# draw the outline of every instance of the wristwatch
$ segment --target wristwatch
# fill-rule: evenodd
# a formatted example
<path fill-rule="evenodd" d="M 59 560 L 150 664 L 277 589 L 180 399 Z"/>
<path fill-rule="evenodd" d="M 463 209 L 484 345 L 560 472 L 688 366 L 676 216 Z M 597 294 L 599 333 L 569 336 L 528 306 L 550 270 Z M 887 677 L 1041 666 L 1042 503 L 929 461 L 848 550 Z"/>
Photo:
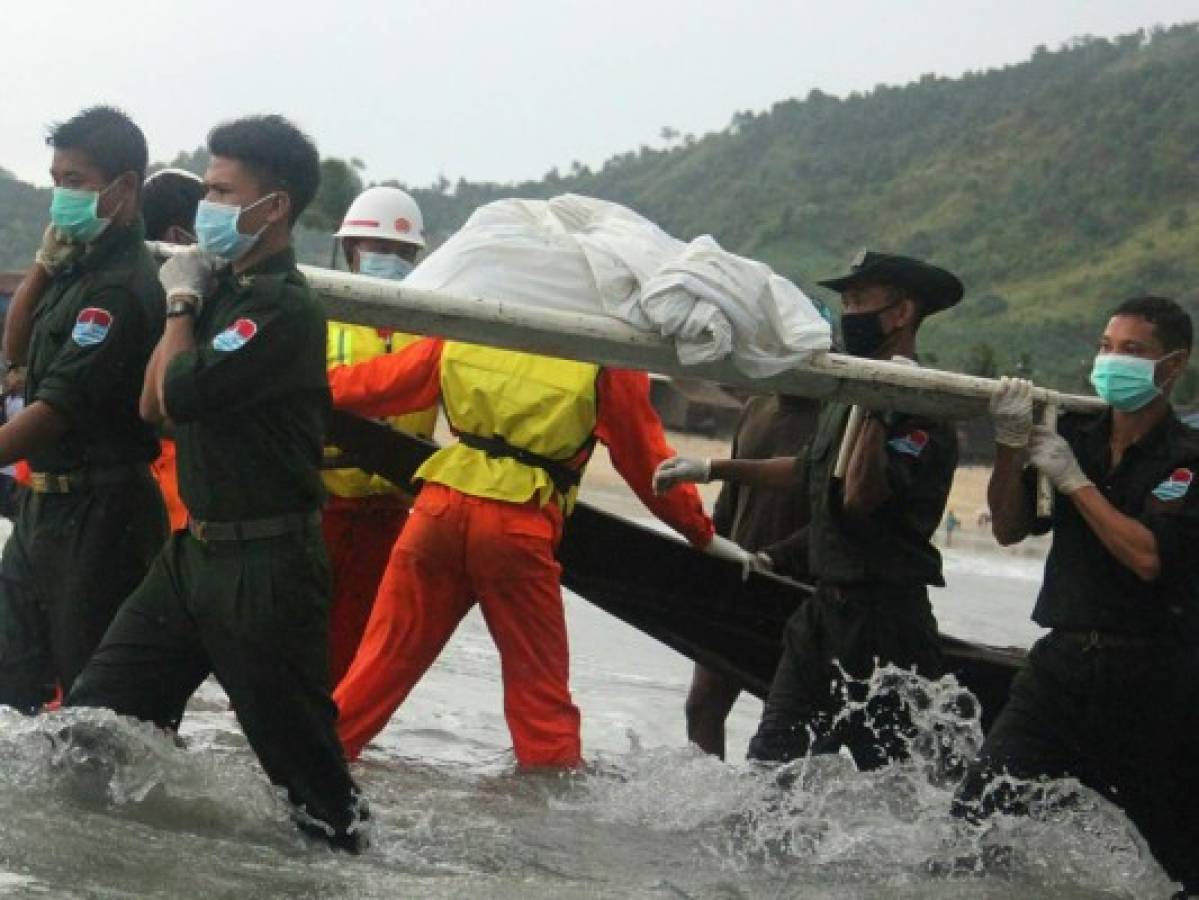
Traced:
<path fill-rule="evenodd" d="M 183 316 L 190 316 L 194 318 L 197 316 L 196 302 L 193 298 L 183 297 L 175 297 L 168 300 L 166 311 L 166 318 L 173 318 Z"/>

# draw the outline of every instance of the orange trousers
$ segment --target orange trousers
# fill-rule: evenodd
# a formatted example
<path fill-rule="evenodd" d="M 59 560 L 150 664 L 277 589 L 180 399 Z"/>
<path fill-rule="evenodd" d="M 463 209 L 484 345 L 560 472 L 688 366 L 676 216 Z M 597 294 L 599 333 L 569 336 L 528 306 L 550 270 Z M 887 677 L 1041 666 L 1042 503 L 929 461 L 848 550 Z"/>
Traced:
<path fill-rule="evenodd" d="M 159 485 L 168 516 L 170 530 L 174 532 L 187 527 L 188 512 L 179 494 L 176 460 L 176 444 L 172 439 L 162 438 L 160 442 L 161 451 L 159 457 L 150 465 L 151 473 Z"/>
<path fill-rule="evenodd" d="M 347 672 L 361 641 L 393 547 L 407 518 L 408 501 L 400 495 L 388 494 L 359 498 L 344 498 L 331 496 L 322 512 L 322 527 L 332 574 L 332 593 L 329 616 L 329 654 L 330 686 L 336 686 Z"/>
<path fill-rule="evenodd" d="M 357 656 L 333 696 L 339 710 L 338 732 L 348 759 L 356 758 L 365 744 L 378 733 L 431 665 L 476 599 L 501 657 L 505 715 L 519 766 L 573 768 L 581 762 L 580 715 L 570 696 L 568 640 L 559 579 L 561 569 L 553 554 L 562 534 L 563 517 L 557 505 L 517 504 L 471 496 L 432 482 L 423 488 L 393 551 Z"/>

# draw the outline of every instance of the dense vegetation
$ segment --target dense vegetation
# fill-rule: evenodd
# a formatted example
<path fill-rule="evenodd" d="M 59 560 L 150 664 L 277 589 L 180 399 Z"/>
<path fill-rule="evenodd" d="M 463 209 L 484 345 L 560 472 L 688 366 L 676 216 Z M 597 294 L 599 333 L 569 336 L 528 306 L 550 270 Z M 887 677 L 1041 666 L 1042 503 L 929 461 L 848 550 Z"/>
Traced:
<path fill-rule="evenodd" d="M 738 112 L 727 129 L 698 138 L 663 127 L 661 146 L 615 156 L 595 172 L 577 163 L 538 181 L 511 185 L 446 182 L 415 190 L 434 242 L 455 230 L 478 205 L 503 196 L 548 196 L 572 190 L 627 204 L 682 238 L 709 232 L 728 248 L 766 261 L 811 291 L 815 279 L 840 270 L 856 249 L 866 246 L 923 256 L 957 271 L 968 285 L 968 299 L 959 309 L 930 321 L 925 343 L 939 365 L 983 374 L 1024 369 L 1041 381 L 1072 389 L 1083 386 L 1096 330 L 1113 304 L 1127 295 L 1148 291 L 1179 297 L 1199 312 L 1199 25 L 1188 25 L 1109 40 L 1081 38 L 1054 52 L 1040 47 L 1025 63 L 952 80 L 927 74 L 917 82 L 837 99 L 814 90 L 805 100 L 783 100 L 767 112 Z M 43 219 L 47 194 L 0 175 L 0 267 L 28 258 Z M 360 183 L 356 164 L 326 160 L 326 188 L 305 224 L 326 233 Z M 315 233 L 304 236 L 303 249 L 312 261 L 328 261 L 328 242 Z M 196 164 L 198 154 L 183 154 L 175 163 Z"/>

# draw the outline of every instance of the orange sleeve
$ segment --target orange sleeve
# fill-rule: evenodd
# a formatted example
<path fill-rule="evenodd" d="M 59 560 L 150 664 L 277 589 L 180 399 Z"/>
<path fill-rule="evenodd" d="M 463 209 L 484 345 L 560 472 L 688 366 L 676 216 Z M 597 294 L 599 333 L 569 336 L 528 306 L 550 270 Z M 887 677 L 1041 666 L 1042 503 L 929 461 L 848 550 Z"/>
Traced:
<path fill-rule="evenodd" d="M 351 366 L 336 366 L 329 370 L 328 376 L 334 407 L 364 416 L 375 417 L 398 415 L 425 409 L 437 402 L 440 391 L 440 361 L 444 341 L 439 338 L 425 338 L 409 345 L 397 353 L 385 354 Z"/>
<path fill-rule="evenodd" d="M 604 368 L 597 385 L 599 407 L 597 415 L 596 436 L 608 449 L 614 466 L 640 499 L 657 517 L 683 535 L 696 547 L 705 547 L 714 534 L 712 521 L 705 513 L 697 490 L 693 484 L 681 484 L 660 497 L 652 492 L 652 476 L 659 463 L 676 455 L 668 443 L 660 420 L 650 401 L 649 377 L 643 372 Z"/>

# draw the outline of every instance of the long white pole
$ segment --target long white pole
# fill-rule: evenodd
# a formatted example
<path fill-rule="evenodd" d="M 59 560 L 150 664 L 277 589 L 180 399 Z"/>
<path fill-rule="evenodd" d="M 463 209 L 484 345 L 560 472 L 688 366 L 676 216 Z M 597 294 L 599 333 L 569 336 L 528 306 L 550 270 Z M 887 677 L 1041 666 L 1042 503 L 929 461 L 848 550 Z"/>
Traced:
<path fill-rule="evenodd" d="M 949 418 L 970 418 L 986 414 L 988 400 L 996 388 L 995 380 L 831 353 L 821 353 L 781 375 L 759 379 L 744 374 L 728 360 L 698 365 L 685 365 L 679 361 L 673 341 L 605 315 L 542 308 L 486 297 L 464 297 L 404 287 L 402 283 L 309 266 L 299 267 L 322 298 L 331 319 L 547 355 L 740 386 L 759 393 L 774 392 L 856 404 L 868 408 L 897 410 Z M 1097 398 L 1062 394 L 1039 387 L 1033 395 L 1037 405 L 1053 404 L 1061 411 L 1090 411 L 1104 408 Z M 177 248 L 153 244 L 152 249 L 165 257 Z"/>

